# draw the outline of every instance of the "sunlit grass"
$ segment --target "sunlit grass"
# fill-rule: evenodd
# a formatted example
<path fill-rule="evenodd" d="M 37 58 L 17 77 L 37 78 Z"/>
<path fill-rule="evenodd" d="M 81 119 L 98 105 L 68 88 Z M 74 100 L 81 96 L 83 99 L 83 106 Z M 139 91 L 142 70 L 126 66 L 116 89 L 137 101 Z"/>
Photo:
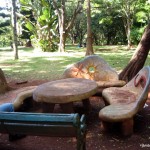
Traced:
<path fill-rule="evenodd" d="M 85 53 L 86 49 L 84 48 L 80 48 L 75 45 L 67 45 L 66 49 L 66 53 L 61 54 L 57 52 L 43 52 L 37 49 L 29 48 L 22 48 L 24 47 L 19 48 L 19 60 L 14 60 L 14 55 L 13 51 L 9 48 L 5 49 L 6 48 L 0 48 L 0 68 L 2 68 L 6 76 L 9 80 L 37 80 L 41 79 L 54 80 L 60 78 L 61 78 L 63 72 L 68 65 L 75 63 L 80 60 L 85 56 Z M 125 46 L 95 46 L 94 49 L 95 53 L 104 59 L 114 68 L 118 71 L 122 70 L 127 64 L 133 54 L 134 50 L 135 49 L 128 51 Z M 146 65 L 150 65 L 150 57 L 148 57 L 146 64 Z"/>

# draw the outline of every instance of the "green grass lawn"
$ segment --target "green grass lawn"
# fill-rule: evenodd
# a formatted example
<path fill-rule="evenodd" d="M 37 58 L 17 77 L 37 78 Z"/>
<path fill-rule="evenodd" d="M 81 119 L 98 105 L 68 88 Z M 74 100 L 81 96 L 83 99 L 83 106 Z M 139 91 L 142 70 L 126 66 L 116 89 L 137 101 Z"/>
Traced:
<path fill-rule="evenodd" d="M 19 60 L 14 60 L 14 55 L 12 50 L 8 48 L 0 48 L 0 67 L 4 72 L 7 78 L 14 80 L 27 80 L 52 79 L 54 80 L 60 78 L 64 70 L 67 66 L 80 60 L 85 56 L 85 48 L 79 48 L 76 46 L 68 45 L 66 48 L 66 53 L 61 54 L 57 52 L 43 52 L 37 49 L 29 48 L 19 48 Z M 119 71 L 124 68 L 130 59 L 134 51 L 134 49 L 128 51 L 125 46 L 94 46 L 95 54 L 97 54 L 98 55 L 107 61 L 110 65 L 118 71 Z M 145 65 L 150 65 L 150 56 L 149 56 Z"/>

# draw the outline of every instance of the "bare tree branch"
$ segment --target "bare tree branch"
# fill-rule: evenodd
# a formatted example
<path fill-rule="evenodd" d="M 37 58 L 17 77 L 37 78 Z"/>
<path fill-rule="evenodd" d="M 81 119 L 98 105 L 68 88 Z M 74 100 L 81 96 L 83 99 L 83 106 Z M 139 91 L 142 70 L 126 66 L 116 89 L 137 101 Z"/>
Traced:
<path fill-rule="evenodd" d="M 82 8 L 83 10 L 82 4 L 83 4 L 85 0 L 79 1 L 81 0 L 79 0 L 76 8 L 74 11 L 74 12 L 70 21 L 68 24 L 68 26 L 66 28 L 66 32 L 68 32 L 72 27 L 74 23 L 76 16 L 80 13 L 81 13 Z"/>

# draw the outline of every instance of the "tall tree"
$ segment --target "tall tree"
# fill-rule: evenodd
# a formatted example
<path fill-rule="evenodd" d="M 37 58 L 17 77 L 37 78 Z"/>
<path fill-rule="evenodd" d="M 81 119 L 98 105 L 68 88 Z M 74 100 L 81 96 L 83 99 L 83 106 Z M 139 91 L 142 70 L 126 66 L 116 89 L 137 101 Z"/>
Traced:
<path fill-rule="evenodd" d="M 125 44 L 126 42 L 126 37 L 125 30 L 123 24 L 123 23 L 119 14 L 118 13 L 118 9 L 115 9 L 117 8 L 113 6 L 110 0 L 94 0 L 94 3 L 92 0 L 92 28 L 93 36 L 95 44 L 100 44 L 105 45 L 105 44 L 109 45 L 116 44 Z"/>
<path fill-rule="evenodd" d="M 11 14 L 12 29 L 13 35 L 13 39 L 12 43 L 14 52 L 14 57 L 15 59 L 19 59 L 18 54 L 17 38 L 17 29 L 16 25 L 17 21 L 16 12 L 16 0 L 11 0 L 11 2 L 12 8 L 11 6 L 12 10 L 12 14 L 11 12 L 12 16 Z"/>
<path fill-rule="evenodd" d="M 127 0 L 125 1 L 121 1 L 122 5 L 122 17 L 124 24 L 125 29 L 128 43 L 128 49 L 130 49 L 131 43 L 131 28 L 133 21 L 133 15 L 132 17 L 133 13 L 132 15 L 134 7 L 132 7 L 133 5 L 131 4 L 135 1 L 131 0 Z"/>
<path fill-rule="evenodd" d="M 100 0 L 102 1 L 95 0 L 95 1 L 103 6 L 106 6 L 104 7 L 103 7 L 105 12 L 107 13 L 108 12 L 113 12 L 112 14 L 114 15 L 114 11 L 115 13 L 116 11 L 116 16 L 113 16 L 111 14 L 111 17 L 120 19 L 123 23 L 126 36 L 127 44 L 128 44 L 128 48 L 129 50 L 132 43 L 130 42 L 132 41 L 131 36 L 133 24 L 135 22 L 136 14 L 140 9 L 143 9 L 142 6 L 146 4 L 144 3 L 148 0 Z M 107 18 L 103 18 L 108 20 L 109 19 L 106 19 L 110 17 L 105 17 Z"/>
<path fill-rule="evenodd" d="M 86 22 L 85 21 L 86 15 L 83 11 L 83 13 L 79 15 L 78 16 L 75 21 L 74 26 L 69 35 L 69 37 L 72 41 L 72 44 L 79 43 L 79 46 L 81 46 L 84 40 L 84 37 L 87 32 L 86 26 L 87 26 Z"/>
<path fill-rule="evenodd" d="M 86 51 L 86 55 L 90 55 L 94 54 L 92 43 L 93 43 L 93 40 L 91 26 L 91 5 L 90 0 L 87 0 L 87 42 L 86 46 L 87 50 Z"/>
<path fill-rule="evenodd" d="M 149 52 L 150 48 L 150 23 L 146 28 L 144 33 L 135 51 L 135 52 L 132 57 L 128 64 L 119 75 L 119 78 L 126 81 L 130 81 L 139 71 L 144 65 L 145 62 Z"/>
<path fill-rule="evenodd" d="M 57 0 L 52 0 L 54 7 L 56 10 L 58 18 L 59 26 L 59 34 L 60 38 L 59 45 L 59 52 L 64 52 L 65 50 L 65 45 L 67 36 L 69 32 L 72 28 L 74 24 L 74 22 L 78 14 L 81 13 L 82 7 L 84 0 L 78 0 L 77 3 L 76 7 L 74 9 L 72 16 L 69 18 L 66 17 L 66 2 L 68 1 L 64 0 L 60 0 L 60 4 Z"/>

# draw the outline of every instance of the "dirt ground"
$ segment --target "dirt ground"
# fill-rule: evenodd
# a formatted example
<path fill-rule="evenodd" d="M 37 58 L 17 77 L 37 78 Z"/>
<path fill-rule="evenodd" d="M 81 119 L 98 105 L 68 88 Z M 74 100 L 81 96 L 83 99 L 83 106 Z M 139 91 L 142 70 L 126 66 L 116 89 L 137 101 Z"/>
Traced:
<path fill-rule="evenodd" d="M 89 150 L 127 150 L 125 149 L 131 150 L 150 149 L 150 100 L 147 100 L 147 102 L 148 106 L 143 109 L 139 114 L 135 116 L 135 120 L 134 133 L 131 137 L 123 137 L 120 132 L 119 125 L 114 126 L 112 130 L 108 132 L 104 132 L 100 129 L 100 125 L 101 121 L 98 117 L 98 113 L 100 109 L 104 106 L 104 103 L 101 98 L 94 97 L 90 99 L 90 101 L 92 105 L 92 111 L 88 114 L 86 114 L 87 126 L 86 145 L 86 149 Z M 26 137 L 16 141 L 10 142 L 8 139 L 8 135 L 4 134 L 0 134 L 0 150 L 75 150 L 76 148 L 76 139 L 74 138 L 61 138 L 51 137 L 31 136 L 26 136 Z M 15 87 L 19 88 L 31 85 L 38 85 L 47 81 L 29 81 L 26 83 L 20 84 L 16 84 L 16 82 L 12 82 L 9 84 L 13 87 Z M 82 105 L 83 104 L 75 104 L 75 112 L 80 112 L 78 113 L 84 112 Z M 55 106 L 55 113 L 61 113 L 61 110 L 59 106 Z M 4 103 L 9 101 L 4 100 L 3 102 L 1 99 L 0 103 Z"/>

